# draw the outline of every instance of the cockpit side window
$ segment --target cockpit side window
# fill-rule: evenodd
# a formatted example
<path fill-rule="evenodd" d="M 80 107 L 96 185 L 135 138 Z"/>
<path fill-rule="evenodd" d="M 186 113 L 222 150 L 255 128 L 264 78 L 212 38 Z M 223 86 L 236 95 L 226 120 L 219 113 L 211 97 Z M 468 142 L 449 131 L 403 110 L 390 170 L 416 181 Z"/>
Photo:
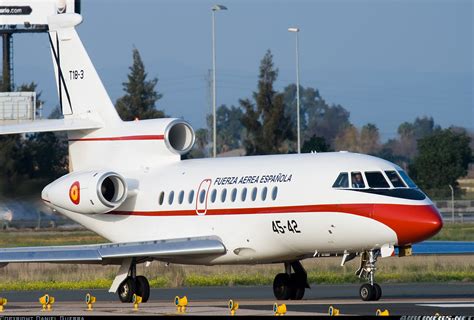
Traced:
<path fill-rule="evenodd" d="M 365 188 L 365 185 L 361 172 L 352 172 L 351 175 L 351 183 L 352 188 Z"/>
<path fill-rule="evenodd" d="M 344 173 L 340 173 L 333 185 L 332 187 L 335 188 L 347 188 L 349 187 L 349 183 L 348 174 L 347 172 L 342 172 Z"/>
<path fill-rule="evenodd" d="M 398 171 L 398 172 L 407 185 L 411 188 L 419 188 L 416 185 L 409 177 L 404 171 Z"/>
<path fill-rule="evenodd" d="M 396 171 L 385 171 L 385 173 L 389 179 L 392 184 L 394 188 L 404 188 L 408 187 L 406 185 L 397 173 Z"/>
<path fill-rule="evenodd" d="M 370 188 L 389 188 L 389 185 L 382 173 L 377 171 L 375 172 L 365 172 L 365 174 L 368 184 Z"/>

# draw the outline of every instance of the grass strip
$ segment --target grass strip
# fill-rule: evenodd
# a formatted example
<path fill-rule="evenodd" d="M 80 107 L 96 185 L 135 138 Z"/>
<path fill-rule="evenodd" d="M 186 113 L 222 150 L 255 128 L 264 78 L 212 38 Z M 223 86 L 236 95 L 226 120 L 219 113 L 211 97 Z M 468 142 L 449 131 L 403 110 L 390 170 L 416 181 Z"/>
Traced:
<path fill-rule="evenodd" d="M 273 283 L 273 276 L 258 274 L 246 275 L 235 274 L 203 275 L 190 274 L 186 276 L 183 285 L 187 287 L 228 286 L 247 286 L 270 285 Z M 88 281 L 28 281 L 0 282 L 0 287 L 4 291 L 57 290 L 92 289 L 108 289 L 113 281 L 109 279 L 99 279 Z M 433 271 L 435 272 L 417 273 L 397 273 L 377 274 L 377 282 L 384 283 L 419 282 L 448 282 L 452 281 L 469 282 L 474 282 L 474 273 L 467 271 L 441 272 Z M 317 284 L 339 284 L 358 283 L 364 282 L 352 274 L 345 274 L 326 272 L 310 272 L 308 275 L 309 282 Z M 153 288 L 161 288 L 172 287 L 170 279 L 165 277 L 158 277 L 150 280 L 150 286 Z"/>

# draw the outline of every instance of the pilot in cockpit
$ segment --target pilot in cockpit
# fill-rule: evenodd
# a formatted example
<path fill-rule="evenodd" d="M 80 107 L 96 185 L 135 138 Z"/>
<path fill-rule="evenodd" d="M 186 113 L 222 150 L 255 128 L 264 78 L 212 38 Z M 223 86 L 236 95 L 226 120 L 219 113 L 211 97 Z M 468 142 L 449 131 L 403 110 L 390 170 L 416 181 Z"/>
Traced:
<path fill-rule="evenodd" d="M 365 186 L 364 182 L 362 178 L 362 176 L 360 172 L 353 172 L 351 176 L 352 176 L 352 187 L 355 188 L 364 188 Z"/>

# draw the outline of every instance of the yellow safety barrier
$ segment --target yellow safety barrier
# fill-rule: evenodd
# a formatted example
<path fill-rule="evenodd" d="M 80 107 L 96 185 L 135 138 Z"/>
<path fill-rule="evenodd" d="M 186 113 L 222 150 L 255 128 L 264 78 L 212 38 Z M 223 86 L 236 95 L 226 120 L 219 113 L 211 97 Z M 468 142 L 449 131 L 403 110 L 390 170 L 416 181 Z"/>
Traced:
<path fill-rule="evenodd" d="M 176 296 L 174 300 L 174 303 L 177 308 L 177 311 L 181 313 L 184 313 L 188 304 L 188 300 L 186 296 L 185 296 L 181 298 L 178 296 Z"/>
<path fill-rule="evenodd" d="M 273 311 L 276 317 L 277 316 L 284 316 L 282 315 L 286 314 L 287 310 L 286 304 L 284 304 L 278 305 L 276 302 L 273 306 Z"/>
<path fill-rule="evenodd" d="M 42 311 L 51 311 L 52 309 L 52 305 L 54 304 L 55 300 L 55 298 L 46 294 L 39 298 L 39 302 L 41 303 L 42 307 Z"/>
<path fill-rule="evenodd" d="M 92 311 L 93 309 L 93 305 L 96 301 L 96 297 L 91 295 L 90 293 L 87 293 L 85 299 L 86 304 L 87 306 L 87 310 Z"/>
<path fill-rule="evenodd" d="M 340 314 L 340 310 L 336 308 L 335 308 L 332 306 L 330 306 L 328 310 L 328 315 L 331 316 L 339 316 Z"/>
<path fill-rule="evenodd" d="M 4 307 L 7 303 L 9 301 L 5 298 L 0 298 L 0 312 L 3 312 L 4 311 Z"/>
<path fill-rule="evenodd" d="M 132 298 L 132 302 L 134 306 L 134 310 L 138 310 L 139 304 L 143 303 L 142 302 L 142 297 L 135 294 L 133 294 Z"/>
<path fill-rule="evenodd" d="M 231 298 L 231 301 L 230 299 L 228 305 L 231 315 L 234 316 L 236 312 L 239 307 L 239 303 L 238 302 L 234 302 Z"/>
<path fill-rule="evenodd" d="M 383 311 L 382 311 L 379 309 L 377 309 L 376 314 L 376 316 L 388 316 L 390 315 L 388 310 L 387 309 Z"/>

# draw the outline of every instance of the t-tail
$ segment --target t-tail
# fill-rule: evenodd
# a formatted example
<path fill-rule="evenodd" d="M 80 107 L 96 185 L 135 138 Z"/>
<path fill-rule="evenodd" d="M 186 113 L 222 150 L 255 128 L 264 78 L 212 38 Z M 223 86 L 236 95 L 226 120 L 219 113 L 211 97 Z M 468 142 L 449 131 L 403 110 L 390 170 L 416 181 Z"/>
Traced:
<path fill-rule="evenodd" d="M 74 13 L 66 13 L 48 17 L 49 36 L 59 98 L 63 119 L 30 121 L 0 126 L 0 134 L 7 134 L 58 131 L 66 131 L 68 135 L 70 171 L 106 169 L 112 167 L 118 170 L 148 170 L 164 162 L 180 160 L 180 156 L 192 148 L 194 141 L 194 131 L 188 123 L 180 119 L 169 118 L 131 121 L 122 121 L 119 116 L 77 33 L 76 28 L 82 21 L 82 16 Z"/>

